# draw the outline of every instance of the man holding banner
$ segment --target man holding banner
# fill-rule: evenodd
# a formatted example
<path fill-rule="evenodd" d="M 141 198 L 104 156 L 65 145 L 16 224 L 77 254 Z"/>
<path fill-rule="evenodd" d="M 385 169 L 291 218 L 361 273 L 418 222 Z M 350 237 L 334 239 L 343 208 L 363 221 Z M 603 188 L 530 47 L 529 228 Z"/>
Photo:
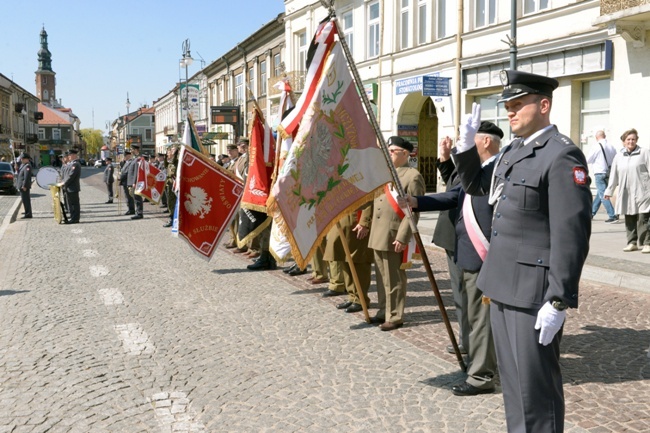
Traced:
<path fill-rule="evenodd" d="M 402 327 L 406 295 L 407 280 L 404 256 L 412 237 L 412 232 L 408 220 L 397 204 L 397 194 L 391 186 L 386 185 L 386 193 L 375 199 L 372 208 L 363 212 L 372 212 L 372 219 L 369 238 L 368 247 L 374 250 L 374 258 L 376 269 L 379 310 L 373 321 L 378 322 L 385 322 L 379 326 L 382 331 L 390 331 Z M 405 193 L 409 195 L 423 195 L 426 189 L 423 176 L 415 169 L 408 165 L 410 154 L 413 150 L 413 144 L 397 136 L 391 136 L 387 143 L 391 158 L 396 170 Z"/>

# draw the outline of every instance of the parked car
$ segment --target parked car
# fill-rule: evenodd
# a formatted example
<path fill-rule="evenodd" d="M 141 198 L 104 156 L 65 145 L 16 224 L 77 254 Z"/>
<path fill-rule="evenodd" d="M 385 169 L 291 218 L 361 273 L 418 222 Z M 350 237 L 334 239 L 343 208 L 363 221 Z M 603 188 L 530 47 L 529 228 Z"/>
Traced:
<path fill-rule="evenodd" d="M 15 185 L 15 174 L 13 168 L 11 164 L 6 162 L 0 162 L 0 191 L 5 191 L 14 195 L 19 193 Z"/>
<path fill-rule="evenodd" d="M 94 168 L 98 168 L 105 167 L 106 165 L 106 161 L 104 160 L 96 160 L 94 164 Z"/>

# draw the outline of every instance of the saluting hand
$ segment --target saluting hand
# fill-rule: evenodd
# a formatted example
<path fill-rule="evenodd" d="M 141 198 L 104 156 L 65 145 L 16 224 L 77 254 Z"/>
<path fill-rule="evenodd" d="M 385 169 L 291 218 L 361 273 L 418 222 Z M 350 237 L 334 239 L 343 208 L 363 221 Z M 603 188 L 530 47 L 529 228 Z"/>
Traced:
<path fill-rule="evenodd" d="M 450 159 L 451 149 L 452 145 L 452 141 L 450 137 L 448 136 L 447 136 L 441 140 L 439 144 L 439 158 L 441 162 L 444 162 Z"/>
<path fill-rule="evenodd" d="M 458 152 L 463 152 L 470 149 L 476 145 L 474 139 L 480 125 L 481 111 L 480 104 L 474 103 L 472 105 L 472 113 L 465 116 L 464 120 L 460 126 L 460 136 L 457 145 Z"/>

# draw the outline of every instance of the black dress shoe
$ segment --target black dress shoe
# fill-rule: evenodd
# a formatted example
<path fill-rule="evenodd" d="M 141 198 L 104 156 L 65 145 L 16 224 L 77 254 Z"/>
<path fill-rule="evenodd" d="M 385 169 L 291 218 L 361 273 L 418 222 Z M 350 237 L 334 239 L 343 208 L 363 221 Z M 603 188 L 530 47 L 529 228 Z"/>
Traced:
<path fill-rule="evenodd" d="M 164 223 L 163 227 L 166 228 L 172 227 L 173 223 L 171 222 L 169 222 L 165 224 Z"/>
<path fill-rule="evenodd" d="M 288 272 L 288 275 L 293 276 L 295 276 L 302 275 L 307 273 L 307 269 L 302 270 L 298 267 L 296 265 L 296 268 L 291 271 Z"/>
<path fill-rule="evenodd" d="M 136 213 L 133 211 L 128 211 L 123 215 L 133 215 Z"/>
<path fill-rule="evenodd" d="M 481 394 L 489 394 L 495 392 L 495 388 L 490 388 L 484 389 L 478 388 L 466 382 L 462 383 L 463 384 L 453 386 L 451 390 L 454 395 L 459 396 L 473 396 Z"/>
<path fill-rule="evenodd" d="M 370 318 L 370 323 L 376 325 L 380 325 L 384 323 L 385 322 L 385 318 L 381 317 L 376 317 L 376 316 Z"/>
<path fill-rule="evenodd" d="M 297 265 L 295 263 L 290 266 L 286 268 L 283 269 L 283 272 L 288 274 L 290 272 L 295 269 L 297 269 Z"/>
<path fill-rule="evenodd" d="M 345 309 L 345 312 L 348 313 L 353 313 L 362 311 L 363 309 L 361 305 L 357 303 L 352 303 L 350 306 Z"/>
<path fill-rule="evenodd" d="M 132 216 L 131 218 L 132 220 L 136 220 L 143 219 L 143 215 L 135 214 L 137 215 Z"/>
<path fill-rule="evenodd" d="M 108 200 L 108 201 L 103 204 L 112 204 L 113 202 L 113 200 Z"/>
<path fill-rule="evenodd" d="M 346 309 L 352 305 L 352 302 L 348 301 L 341 303 L 336 306 L 337 309 Z"/>
<path fill-rule="evenodd" d="M 323 292 L 321 296 L 324 297 L 329 297 L 338 296 L 346 294 L 346 292 L 340 292 L 328 289 L 327 291 Z"/>
<path fill-rule="evenodd" d="M 22 219 L 30 219 L 33 217 L 30 215 L 25 215 L 20 218 Z"/>
<path fill-rule="evenodd" d="M 460 353 L 463 355 L 465 355 L 468 353 L 462 344 L 460 345 L 458 345 Z M 455 353 L 453 346 L 454 345 L 448 345 L 446 349 L 448 353 L 453 354 Z"/>

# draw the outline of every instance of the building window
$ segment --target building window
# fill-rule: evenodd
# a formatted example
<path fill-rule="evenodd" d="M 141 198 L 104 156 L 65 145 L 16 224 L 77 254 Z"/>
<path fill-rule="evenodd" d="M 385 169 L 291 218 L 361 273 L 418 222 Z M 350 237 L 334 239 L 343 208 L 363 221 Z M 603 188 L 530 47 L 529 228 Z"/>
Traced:
<path fill-rule="evenodd" d="M 305 30 L 301 32 L 296 34 L 296 44 L 298 49 L 297 51 L 298 55 L 297 60 L 297 71 L 303 72 L 306 70 L 307 52 L 308 45 L 307 44 L 307 35 Z"/>
<path fill-rule="evenodd" d="M 236 105 L 242 105 L 244 101 L 244 80 L 243 73 L 240 73 L 235 76 L 235 97 Z"/>
<path fill-rule="evenodd" d="M 41 79 L 42 84 L 47 84 L 47 76 L 42 76 Z"/>
<path fill-rule="evenodd" d="M 523 0 L 524 5 L 523 6 L 523 14 L 525 15 L 535 13 L 539 11 L 544 10 L 549 8 L 549 0 Z"/>
<path fill-rule="evenodd" d="M 257 96 L 253 93 L 255 90 L 255 79 L 254 70 L 253 68 L 249 68 L 249 73 L 248 78 L 249 76 L 248 91 L 251 92 L 250 98 L 254 98 Z"/>
<path fill-rule="evenodd" d="M 368 15 L 368 53 L 367 57 L 371 58 L 379 56 L 380 46 L 380 33 L 379 10 L 379 1 L 373 1 L 367 5 Z"/>
<path fill-rule="evenodd" d="M 400 48 L 405 49 L 410 47 L 409 39 L 410 34 L 409 29 L 409 4 L 410 0 L 401 0 L 400 17 Z"/>
<path fill-rule="evenodd" d="M 152 130 L 149 128 L 148 127 L 145 131 L 145 140 L 150 141 L 152 140 Z"/>
<path fill-rule="evenodd" d="M 476 0 L 475 21 L 475 27 L 477 28 L 484 27 L 490 25 L 495 24 L 496 20 L 496 0 Z"/>
<path fill-rule="evenodd" d="M 61 140 L 61 129 L 57 128 L 53 128 L 52 131 L 52 140 Z"/>
<path fill-rule="evenodd" d="M 437 39 L 442 39 L 447 37 L 446 14 L 446 0 L 436 0 L 437 10 L 437 27 L 436 31 Z"/>
<path fill-rule="evenodd" d="M 344 36 L 349 49 L 352 56 L 354 55 L 353 46 L 354 46 L 353 29 L 353 11 L 349 11 L 342 14 L 343 32 Z"/>
<path fill-rule="evenodd" d="M 585 154 L 591 153 L 591 146 L 596 145 L 595 134 L 597 130 L 605 130 L 609 123 L 610 97 L 610 79 L 596 80 L 582 83 L 582 90 L 580 120 L 580 146 Z"/>
<path fill-rule="evenodd" d="M 501 144 L 502 146 L 509 143 L 510 131 L 509 121 L 507 116 L 507 112 L 504 107 L 504 104 L 497 104 L 500 94 L 484 96 L 475 97 L 474 102 L 481 105 L 481 120 L 491 121 L 504 131 L 504 137 Z"/>
<path fill-rule="evenodd" d="M 274 76 L 277 77 L 281 76 L 283 71 L 282 70 L 282 66 L 280 54 L 275 54 L 273 59 L 274 63 Z"/>
<path fill-rule="evenodd" d="M 45 129 L 43 128 L 38 128 L 38 135 L 39 141 L 44 141 L 46 139 L 45 136 Z"/>
<path fill-rule="evenodd" d="M 418 44 L 420 45 L 424 44 L 428 42 L 428 31 L 427 0 L 419 0 L 418 7 Z"/>
<path fill-rule="evenodd" d="M 267 80 L 266 61 L 262 61 L 259 65 L 260 77 L 259 89 L 260 95 L 266 95 L 267 91 Z"/>

